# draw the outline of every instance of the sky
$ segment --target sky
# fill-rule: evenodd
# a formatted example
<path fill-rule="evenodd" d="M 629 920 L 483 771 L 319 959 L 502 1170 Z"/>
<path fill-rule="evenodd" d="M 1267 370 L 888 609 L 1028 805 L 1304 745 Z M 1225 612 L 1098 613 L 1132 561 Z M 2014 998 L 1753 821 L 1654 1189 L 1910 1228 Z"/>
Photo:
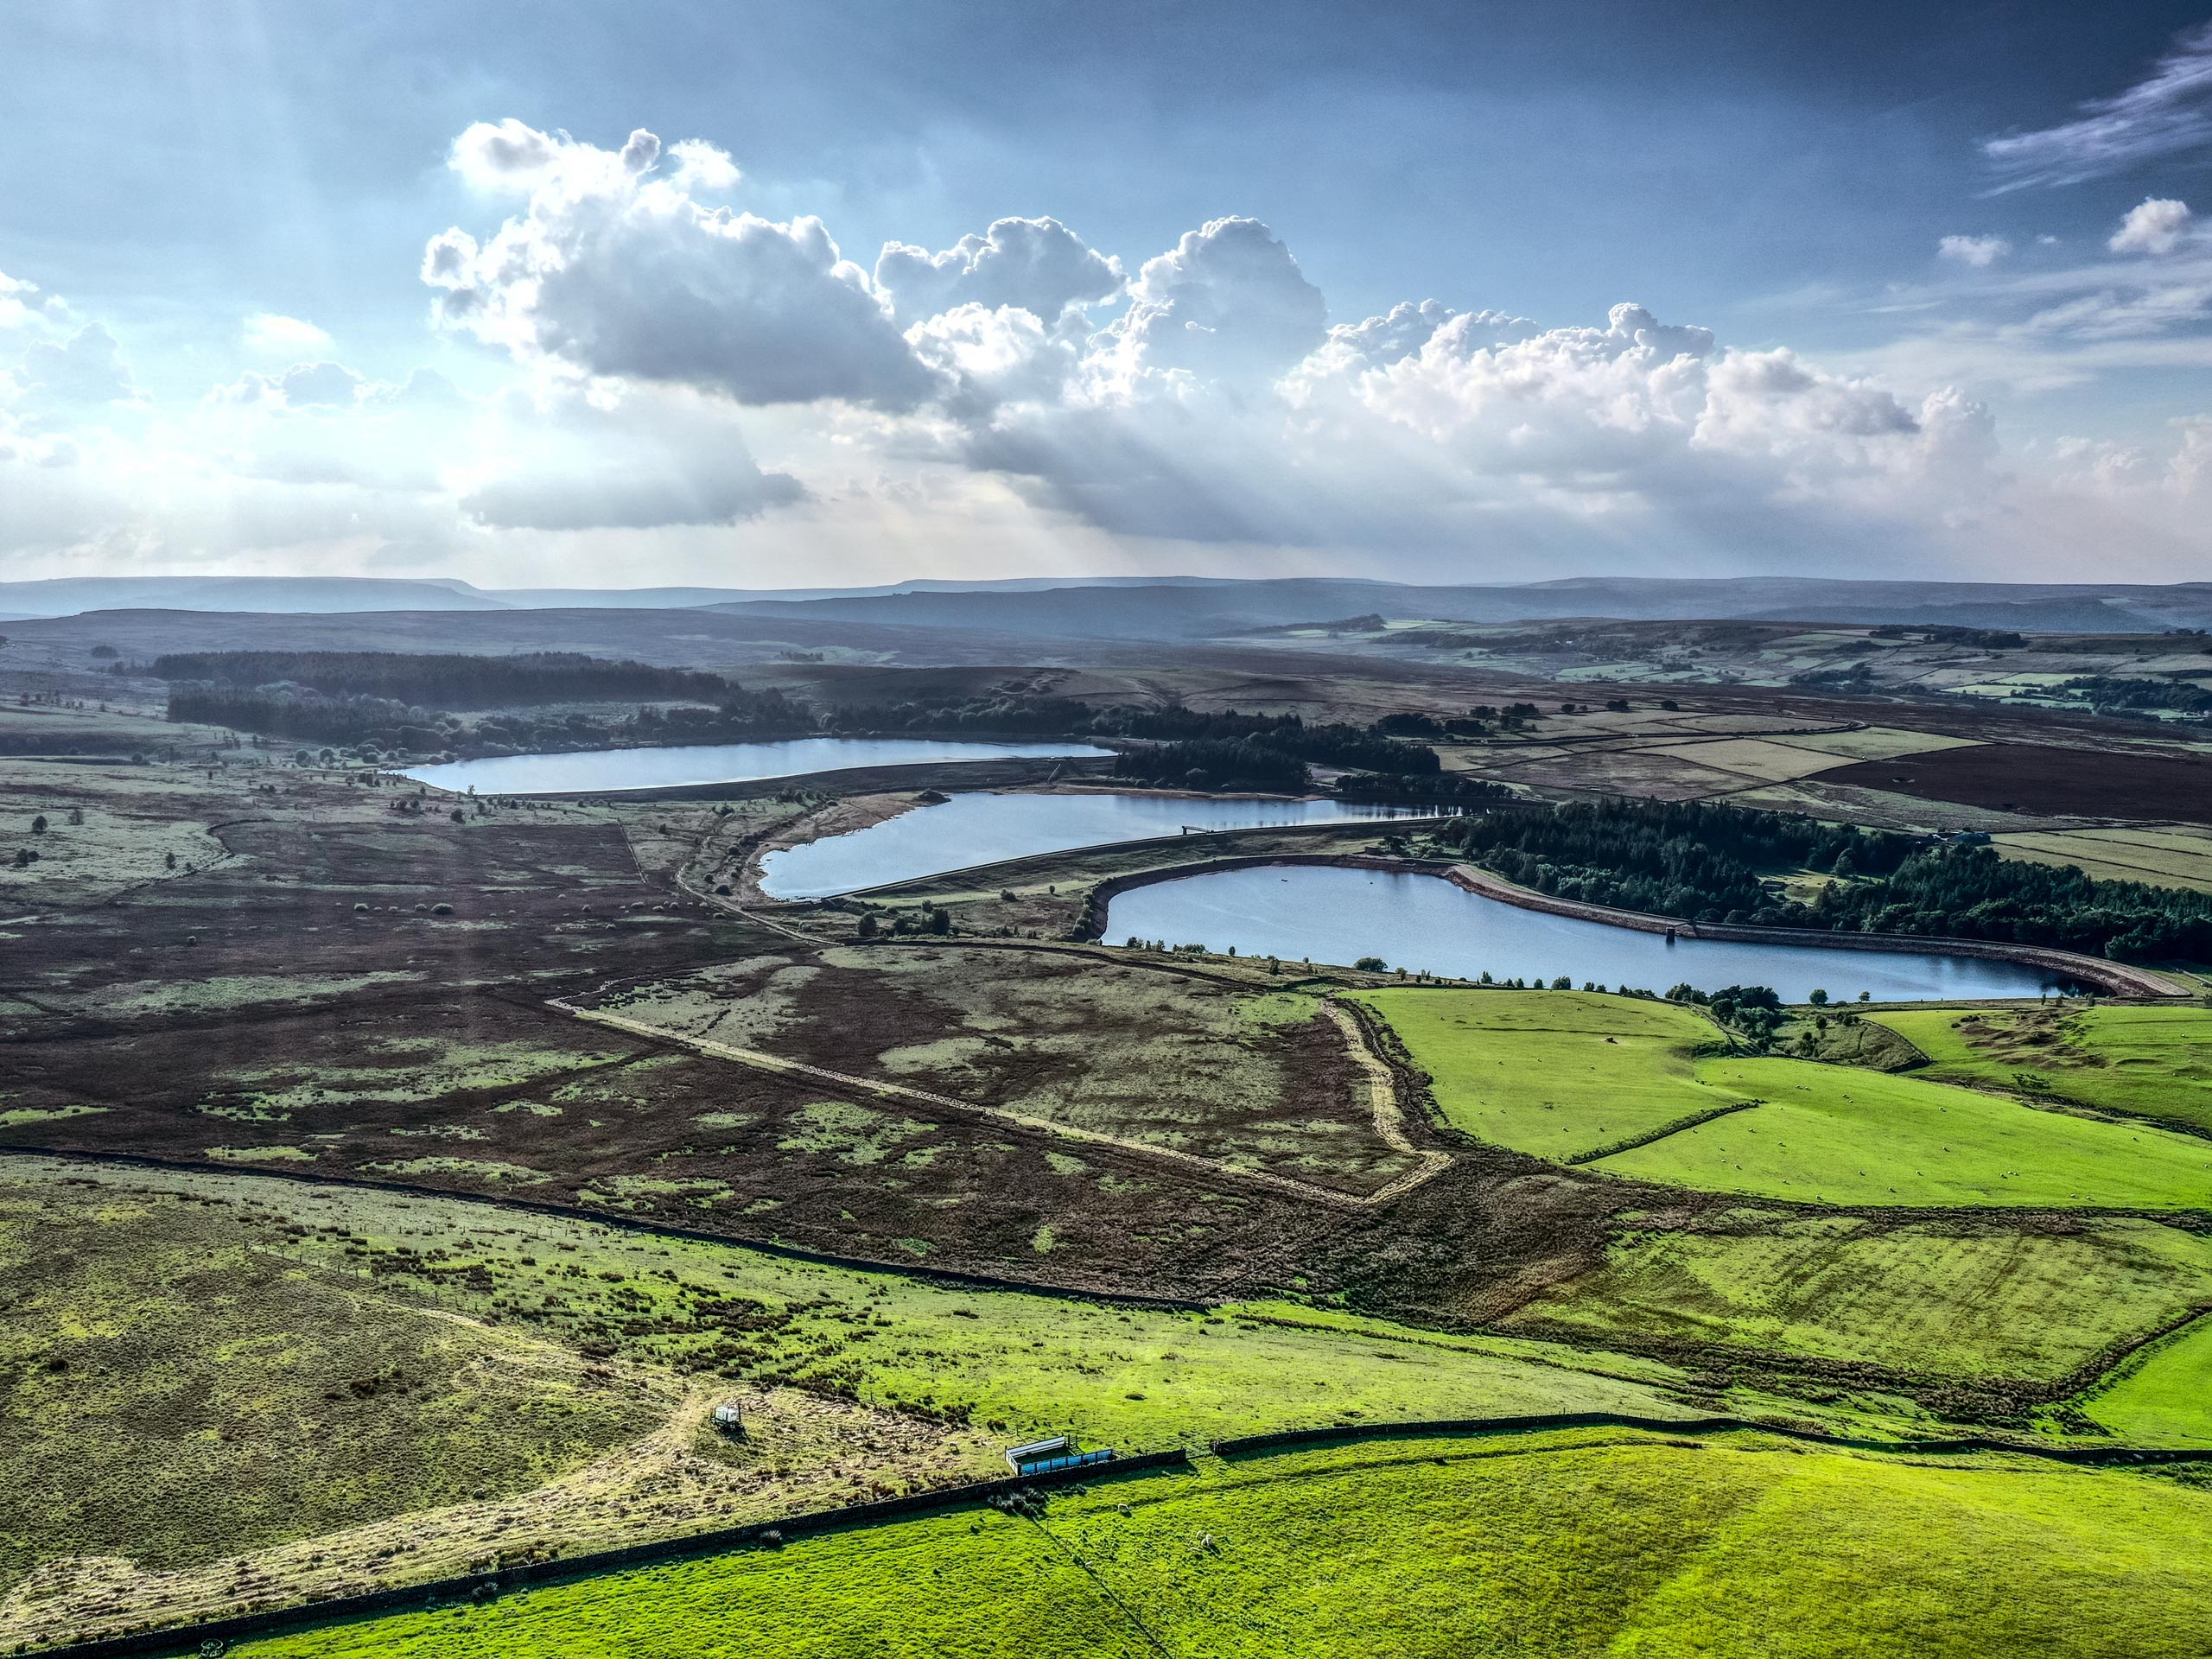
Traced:
<path fill-rule="evenodd" d="M 807 4 L 79 0 L 14 16 L 0 67 L 0 579 L 191 573 L 453 576 L 487 586 L 817 586 L 931 576 L 1350 574 L 1427 582 L 1758 574 L 2158 581 L 2212 578 L 2212 3 L 1491 3 L 812 0 Z"/>

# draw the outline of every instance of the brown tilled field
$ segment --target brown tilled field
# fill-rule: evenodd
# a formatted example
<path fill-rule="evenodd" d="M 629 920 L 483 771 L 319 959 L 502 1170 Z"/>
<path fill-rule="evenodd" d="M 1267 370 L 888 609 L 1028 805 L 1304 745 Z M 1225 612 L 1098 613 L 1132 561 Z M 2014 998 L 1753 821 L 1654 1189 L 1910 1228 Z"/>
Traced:
<path fill-rule="evenodd" d="M 1947 749 L 1891 760 L 1859 762 L 1817 773 L 1817 781 L 2031 814 L 2212 823 L 2212 759 L 1999 742 Z"/>

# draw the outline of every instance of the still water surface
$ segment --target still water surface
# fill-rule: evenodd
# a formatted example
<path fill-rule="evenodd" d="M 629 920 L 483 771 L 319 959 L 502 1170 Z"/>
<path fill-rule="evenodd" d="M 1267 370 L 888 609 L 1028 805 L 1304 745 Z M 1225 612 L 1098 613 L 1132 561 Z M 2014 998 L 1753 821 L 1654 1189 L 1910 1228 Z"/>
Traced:
<path fill-rule="evenodd" d="M 1554 978 L 1663 991 L 1682 982 L 1708 992 L 1732 984 L 1771 986 L 1788 1001 L 1801 1002 L 1817 987 L 1836 1000 L 1915 1001 L 2028 996 L 2061 987 L 2058 976 L 2017 963 L 1930 954 L 1680 939 L 1522 909 L 1467 892 L 1434 875 L 1308 866 L 1255 868 L 1205 874 L 1131 889 L 1110 900 L 1104 938 L 1116 944 L 1131 937 L 1340 965 L 1374 955 L 1393 966 L 1465 978 Z"/>
<path fill-rule="evenodd" d="M 761 861 L 761 889 L 778 899 L 814 898 L 1029 855 L 1174 835 L 1186 829 L 1211 830 L 1338 821 L 1370 821 L 1396 816 L 1389 808 L 1326 801 L 1182 798 L 1112 792 L 1054 794 L 981 792 L 957 794 L 942 804 L 914 808 L 871 827 L 767 854 Z"/>
<path fill-rule="evenodd" d="M 1022 758 L 1101 757 L 1112 751 L 1077 743 L 995 743 L 907 739 L 811 738 L 722 745 L 699 745 L 515 755 L 424 766 L 407 770 L 404 775 L 442 790 L 486 794 L 584 793 L 770 779 L 837 769 Z"/>

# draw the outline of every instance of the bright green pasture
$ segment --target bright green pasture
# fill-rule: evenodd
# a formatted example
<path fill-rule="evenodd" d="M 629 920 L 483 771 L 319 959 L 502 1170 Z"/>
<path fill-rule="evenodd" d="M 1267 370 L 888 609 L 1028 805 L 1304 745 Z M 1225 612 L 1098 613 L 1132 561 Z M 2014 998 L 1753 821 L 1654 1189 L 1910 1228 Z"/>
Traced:
<path fill-rule="evenodd" d="M 1058 1497 L 1038 1521 L 977 1509 L 794 1541 L 791 1545 L 543 1587 L 472 1611 L 413 1613 L 241 1644 L 251 1659 L 1052 1659 L 1079 1655 L 1116 1659 L 1457 1659 L 1473 1653 L 1551 1659 L 2198 1659 L 2212 1578 L 2212 1495 L 2141 1476 L 1985 1462 L 1943 1465 L 1812 1450 L 1739 1435 L 1662 1445 L 1639 1437 L 1552 1436 L 1370 1444 L 1096 1484 L 1087 1494 Z"/>
<path fill-rule="evenodd" d="M 2127 1442 L 2146 1444 L 2173 1443 L 2212 1445 L 2212 1316 L 2208 1316 L 2133 1359 L 2119 1377 L 2082 1403 L 2084 1413 Z"/>
<path fill-rule="evenodd" d="M 1640 1233 L 1618 1239 L 1596 1268 L 1547 1291 L 1513 1314 L 1507 1327 L 1567 1335 L 1586 1341 L 1695 1343 L 1880 1366 L 1912 1375 L 2046 1381 L 2064 1377 L 2114 1344 L 2158 1329 L 2212 1299 L 2212 1238 L 2145 1220 L 2114 1218 L 2069 1232 L 1973 1232 L 1830 1216 L 1789 1221 L 1749 1213 L 1719 1218 L 1714 1230 Z"/>
<path fill-rule="evenodd" d="M 2212 1007 L 2155 1006 L 2107 1006 L 2085 1009 L 1991 1012 L 1936 1009 L 1887 1012 L 1875 1017 L 1920 1048 L 1934 1064 L 1921 1076 L 2057 1097 L 2109 1110 L 2173 1119 L 2212 1130 Z"/>
<path fill-rule="evenodd" d="M 1693 1056 L 1699 1046 L 1719 1045 L 1721 1035 L 1706 1016 L 1682 1006 L 1585 993 L 1384 989 L 1356 994 L 1393 1027 L 1418 1066 L 1429 1074 L 1438 1108 L 1452 1125 L 1491 1142 L 1550 1159 L 1566 1160 L 1736 1103 L 1744 1097 L 1707 1082 Z"/>
<path fill-rule="evenodd" d="M 1719 1087 L 1767 1103 L 1600 1160 L 1593 1166 L 1632 1177 L 1781 1198 L 1855 1205 L 2097 1206 L 2149 1209 L 2212 1208 L 2212 1141 L 2152 1128 L 2107 1123 L 2037 1109 L 1982 1092 L 1901 1076 L 1779 1058 L 1726 1058 L 1703 1062 L 1698 1074 Z"/>

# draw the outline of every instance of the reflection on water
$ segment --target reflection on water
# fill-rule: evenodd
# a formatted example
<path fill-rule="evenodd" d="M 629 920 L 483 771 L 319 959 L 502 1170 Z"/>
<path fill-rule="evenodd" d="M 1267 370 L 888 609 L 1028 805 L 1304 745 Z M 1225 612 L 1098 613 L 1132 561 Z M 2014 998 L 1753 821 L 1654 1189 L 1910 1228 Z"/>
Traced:
<path fill-rule="evenodd" d="M 1343 965 L 1372 955 L 1395 967 L 1467 978 L 1569 979 L 1662 991 L 1681 982 L 1709 991 L 1731 984 L 1771 986 L 1788 1001 L 1802 1002 L 1817 987 L 1838 1001 L 1854 1001 L 1863 990 L 1879 1001 L 2031 996 L 2061 987 L 2057 976 L 2018 963 L 1930 954 L 1680 939 L 1523 909 L 1477 895 L 1432 875 L 1309 866 L 1257 868 L 1205 874 L 1135 888 L 1111 899 L 1104 938 L 1117 944 L 1130 937 Z"/>
<path fill-rule="evenodd" d="M 441 789 L 486 794 L 584 793 L 768 779 L 839 769 L 1020 758 L 1099 757 L 1112 752 L 1077 743 L 993 743 L 906 739 L 810 738 L 768 742 L 668 747 L 507 756 L 425 766 L 407 770 L 404 775 Z"/>
<path fill-rule="evenodd" d="M 1402 815 L 1386 807 L 1318 800 L 1200 798 L 1118 793 L 984 793 L 957 794 L 942 804 L 912 809 L 871 827 L 768 854 L 761 861 L 761 888 L 772 897 L 789 899 L 818 897 L 1030 855 L 1178 834 L 1185 830 L 1211 830 L 1339 821 L 1368 821 Z"/>

